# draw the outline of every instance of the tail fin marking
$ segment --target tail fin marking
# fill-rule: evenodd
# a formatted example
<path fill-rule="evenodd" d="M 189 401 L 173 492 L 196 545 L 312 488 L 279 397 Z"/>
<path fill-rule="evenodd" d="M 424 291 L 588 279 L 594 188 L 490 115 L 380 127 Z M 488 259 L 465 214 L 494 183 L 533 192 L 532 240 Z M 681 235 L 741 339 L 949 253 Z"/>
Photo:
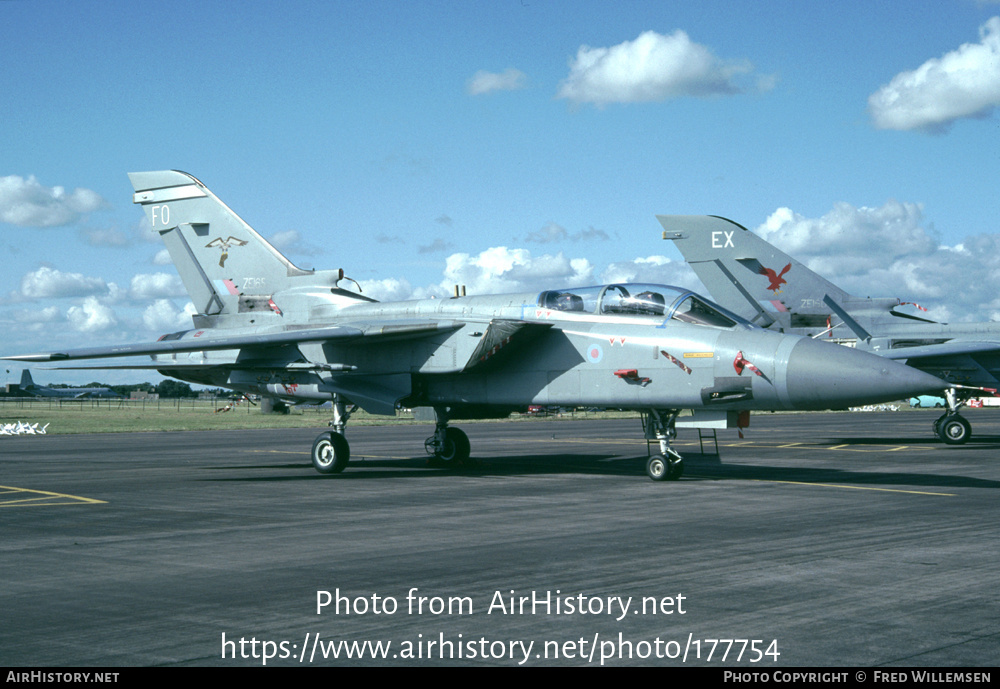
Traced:
<path fill-rule="evenodd" d="M 182 280 L 197 309 L 202 315 L 239 314 L 240 297 L 269 297 L 275 293 L 294 286 L 290 278 L 315 275 L 314 271 L 303 270 L 294 265 L 193 176 L 179 171 L 128 173 L 135 190 L 134 202 L 142 206 L 153 230 L 161 235 Z"/>

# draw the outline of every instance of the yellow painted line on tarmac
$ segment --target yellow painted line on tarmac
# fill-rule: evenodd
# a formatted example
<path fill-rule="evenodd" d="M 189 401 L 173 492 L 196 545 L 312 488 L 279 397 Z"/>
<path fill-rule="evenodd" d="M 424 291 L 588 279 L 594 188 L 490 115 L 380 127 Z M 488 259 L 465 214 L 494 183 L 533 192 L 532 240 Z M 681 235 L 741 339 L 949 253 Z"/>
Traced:
<path fill-rule="evenodd" d="M 839 484 L 831 484 L 811 482 L 779 480 L 759 479 L 746 479 L 758 482 L 777 483 L 834 488 L 840 488 L 856 490 L 863 490 L 885 492 L 910 494 L 919 495 L 955 497 L 957 494 L 897 489 L 882 488 L 866 486 L 855 486 Z"/>
<path fill-rule="evenodd" d="M 65 494 L 5 486 L 0 486 L 0 507 L 39 506 L 73 505 L 80 504 L 107 504 L 106 501 Z M 30 493 L 31 497 L 12 497 L 25 495 Z"/>

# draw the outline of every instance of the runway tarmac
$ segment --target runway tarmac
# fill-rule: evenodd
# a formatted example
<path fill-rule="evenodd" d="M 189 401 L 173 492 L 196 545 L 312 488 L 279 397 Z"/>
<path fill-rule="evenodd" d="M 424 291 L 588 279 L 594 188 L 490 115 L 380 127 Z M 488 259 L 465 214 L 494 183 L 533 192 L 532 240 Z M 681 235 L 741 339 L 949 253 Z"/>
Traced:
<path fill-rule="evenodd" d="M 269 665 L 686 665 L 763 670 L 793 666 L 995 666 L 1000 618 L 996 580 L 1000 565 L 1000 411 L 968 410 L 974 440 L 966 446 L 946 446 L 932 438 L 933 412 L 754 415 L 745 440 L 720 432 L 720 453 L 699 454 L 697 434 L 682 430 L 677 447 L 687 458 L 682 480 L 655 484 L 644 476 L 645 446 L 638 420 L 455 424 L 467 431 L 477 466 L 457 472 L 428 467 L 422 444 L 431 426 L 348 427 L 353 463 L 339 476 L 321 476 L 312 469 L 307 452 L 320 429 L 0 437 L 0 666 L 252 666 Z"/>

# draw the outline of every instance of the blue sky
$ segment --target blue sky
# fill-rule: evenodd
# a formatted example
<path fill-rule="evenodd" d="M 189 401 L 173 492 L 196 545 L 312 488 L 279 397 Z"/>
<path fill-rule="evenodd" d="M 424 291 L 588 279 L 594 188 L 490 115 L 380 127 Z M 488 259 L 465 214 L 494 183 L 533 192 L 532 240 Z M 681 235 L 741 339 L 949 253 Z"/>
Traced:
<path fill-rule="evenodd" d="M 130 2 L 74 0 L 0 0 L 0 245 L 5 257 L 0 280 L 0 353 L 145 340 L 190 326 L 188 298 L 131 198 L 128 171 L 179 169 L 192 173 L 300 266 L 343 269 L 375 297 L 390 299 L 444 294 L 457 281 L 474 293 L 540 289 L 626 279 L 699 285 L 674 248 L 661 240 L 655 214 L 719 214 L 760 232 L 851 292 L 916 300 L 944 321 L 1000 319 L 1000 202 L 997 191 L 1000 164 L 1000 4 L 965 0 L 834 3 L 794 2 L 554 2 L 543 0 L 476 2 Z M 47 374 L 65 382 L 132 381 L 146 373 Z"/>

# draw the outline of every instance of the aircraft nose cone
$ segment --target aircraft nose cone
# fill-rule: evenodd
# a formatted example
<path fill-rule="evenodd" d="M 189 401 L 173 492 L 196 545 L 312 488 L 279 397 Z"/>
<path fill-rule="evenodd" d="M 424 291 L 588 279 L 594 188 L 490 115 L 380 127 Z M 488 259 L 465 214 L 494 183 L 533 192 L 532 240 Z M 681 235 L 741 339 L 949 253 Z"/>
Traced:
<path fill-rule="evenodd" d="M 786 378 L 788 396 L 793 407 L 803 409 L 827 409 L 891 401 L 942 390 L 947 386 L 942 380 L 922 371 L 870 353 L 839 345 L 804 338 L 793 347 L 789 355 Z"/>

